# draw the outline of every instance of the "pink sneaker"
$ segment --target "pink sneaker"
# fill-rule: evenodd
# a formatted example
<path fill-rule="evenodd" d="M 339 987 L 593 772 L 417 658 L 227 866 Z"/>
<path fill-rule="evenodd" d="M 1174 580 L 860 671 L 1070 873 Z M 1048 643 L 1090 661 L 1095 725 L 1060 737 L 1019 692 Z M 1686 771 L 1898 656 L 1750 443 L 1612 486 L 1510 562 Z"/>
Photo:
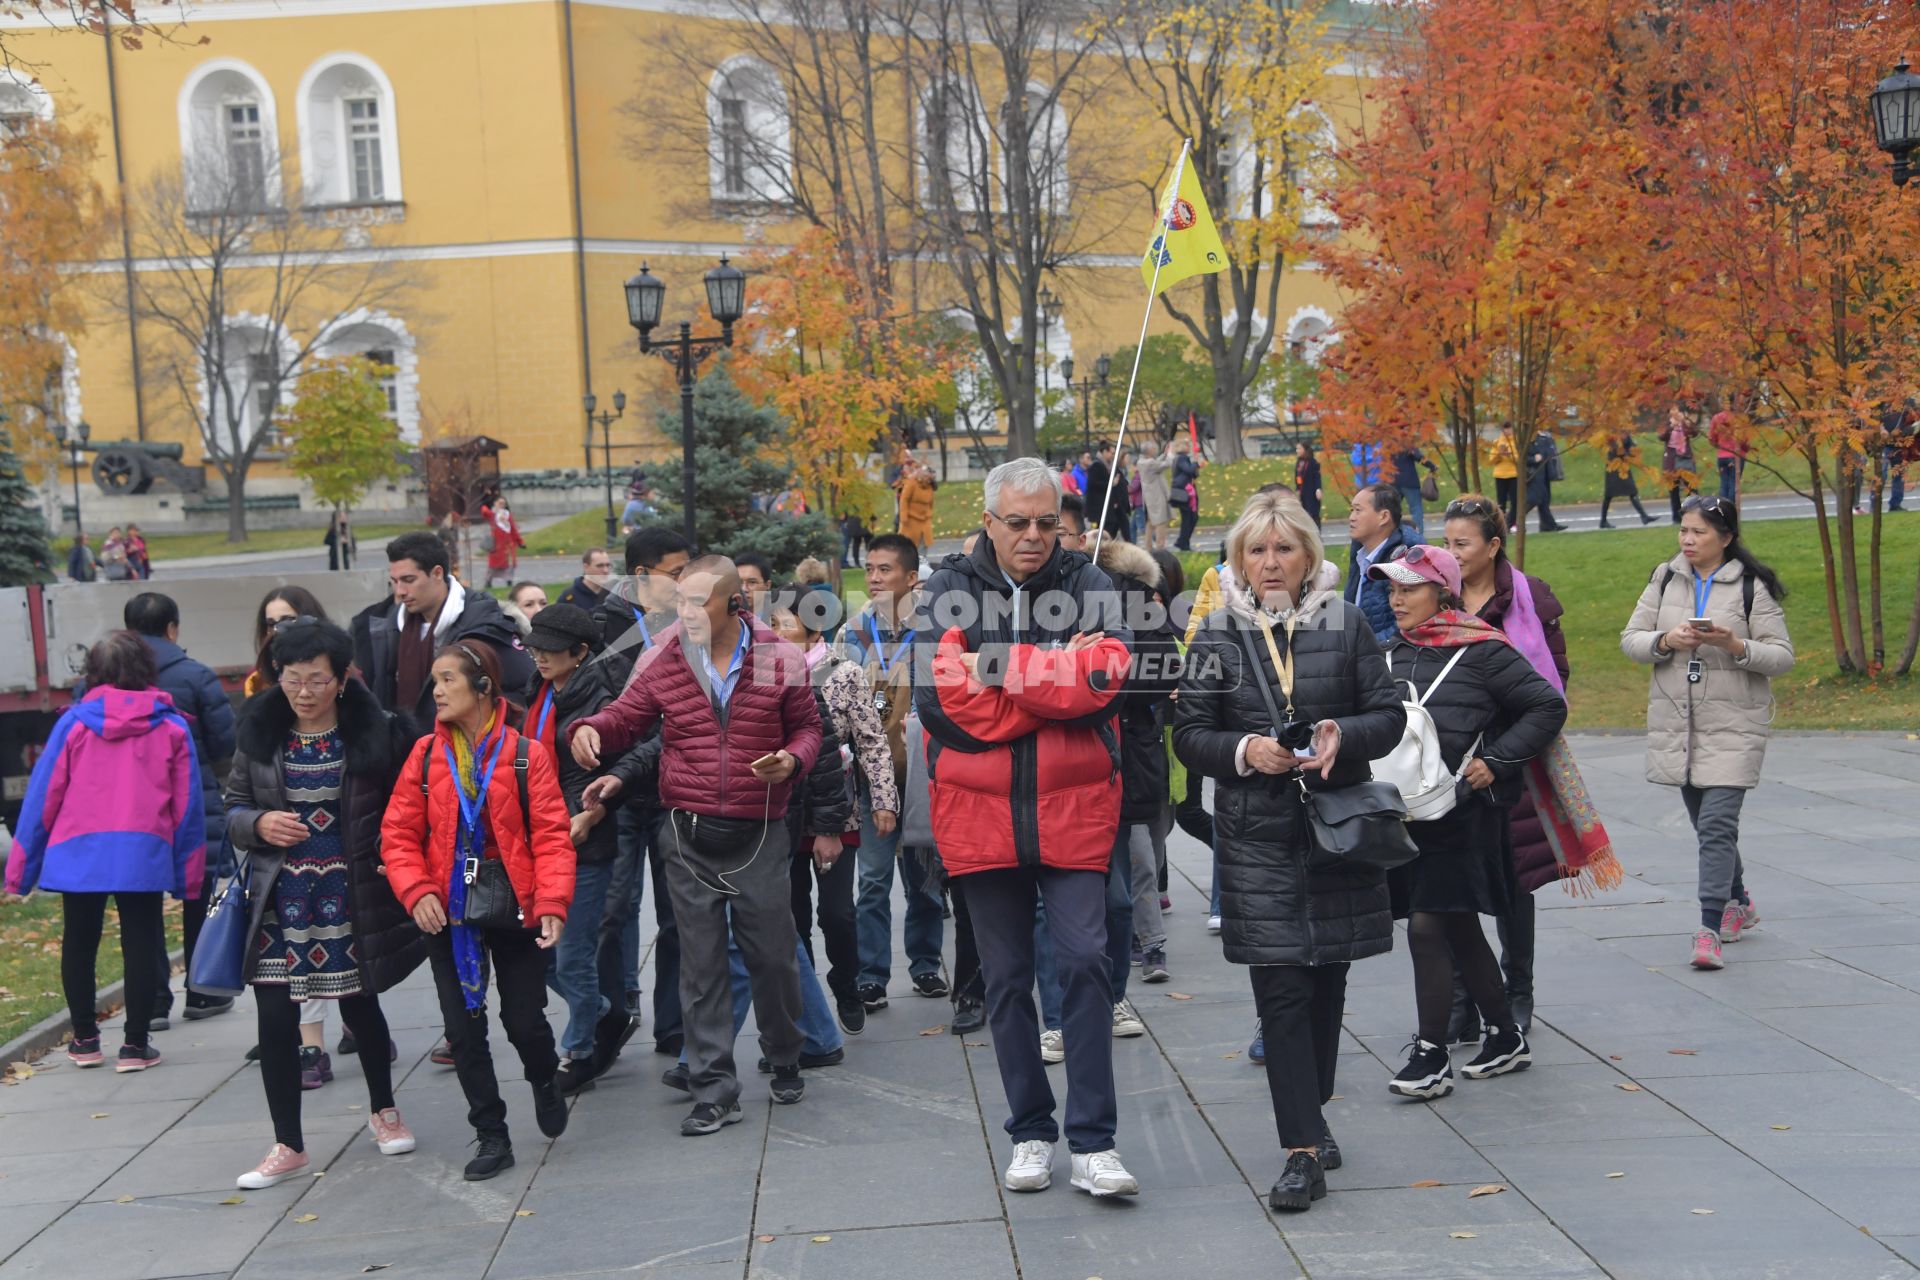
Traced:
<path fill-rule="evenodd" d="M 396 1108 L 388 1108 L 371 1115 L 369 1125 L 379 1151 L 384 1155 L 394 1155 L 414 1151 L 416 1144 L 415 1138 L 402 1120 Z"/>
<path fill-rule="evenodd" d="M 1725 968 L 1720 939 L 1713 930 L 1702 927 L 1695 932 L 1691 963 L 1694 968 L 1705 970 L 1719 970 Z"/>
<path fill-rule="evenodd" d="M 1718 934 L 1719 941 L 1726 945 L 1740 940 L 1745 921 L 1745 915 L 1742 904 L 1737 900 L 1730 900 L 1724 907 Z"/>
<path fill-rule="evenodd" d="M 100 1037 L 97 1035 L 86 1039 L 75 1038 L 68 1045 L 66 1050 L 68 1058 L 77 1068 L 96 1068 L 102 1066 L 104 1061 Z"/>
<path fill-rule="evenodd" d="M 236 1178 L 236 1185 L 242 1190 L 256 1190 L 265 1189 L 306 1172 L 309 1168 L 309 1158 L 304 1154 L 277 1142 L 270 1150 L 264 1160 L 253 1170 Z"/>

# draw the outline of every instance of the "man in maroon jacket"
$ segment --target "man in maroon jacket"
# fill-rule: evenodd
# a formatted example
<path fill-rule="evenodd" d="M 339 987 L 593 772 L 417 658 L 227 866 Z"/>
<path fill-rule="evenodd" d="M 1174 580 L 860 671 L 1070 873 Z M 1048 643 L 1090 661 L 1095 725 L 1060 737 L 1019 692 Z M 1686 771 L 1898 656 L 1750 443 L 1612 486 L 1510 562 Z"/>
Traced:
<path fill-rule="evenodd" d="M 771 1097 L 778 1103 L 797 1103 L 804 1092 L 798 1062 L 804 1039 L 796 1023 L 802 1009 L 784 827 L 792 781 L 809 771 L 822 745 L 821 726 L 803 655 L 751 614 L 734 564 L 711 555 L 691 563 L 675 585 L 676 623 L 639 659 L 626 689 L 604 711 L 575 723 L 570 740 L 573 757 L 585 767 L 625 750 L 660 722 L 662 742 L 659 791 L 668 819 L 662 836 L 667 887 L 680 933 L 680 982 L 689 1090 L 697 1102 L 681 1129 L 688 1136 L 712 1133 L 741 1119 L 728 974 L 729 928 L 746 964 L 763 1051 L 772 1067 Z"/>

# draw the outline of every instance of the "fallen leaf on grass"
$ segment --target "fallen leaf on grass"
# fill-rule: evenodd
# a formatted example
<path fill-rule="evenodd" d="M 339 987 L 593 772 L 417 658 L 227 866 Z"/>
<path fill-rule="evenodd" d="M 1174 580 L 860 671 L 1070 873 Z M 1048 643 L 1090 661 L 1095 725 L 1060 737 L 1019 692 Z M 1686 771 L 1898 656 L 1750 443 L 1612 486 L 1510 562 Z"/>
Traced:
<path fill-rule="evenodd" d="M 124 1195 L 116 1198 L 115 1203 L 122 1204 L 128 1204 L 135 1202 L 135 1197 L 131 1195 Z"/>
<path fill-rule="evenodd" d="M 1477 1239 L 1477 1234 L 1472 1232 L 1461 1231 L 1450 1233 L 1450 1238 L 1455 1239 Z"/>
<path fill-rule="evenodd" d="M 1618 1179 L 1623 1178 L 1627 1175 L 1623 1172 L 1611 1172 L 1604 1175 L 1609 1179 Z"/>
<path fill-rule="evenodd" d="M 1498 1194 L 1508 1190 L 1503 1184 L 1487 1184 L 1474 1188 L 1469 1194 L 1469 1199 Z"/>
<path fill-rule="evenodd" d="M 230 1196 L 217 1203 L 222 1206 L 229 1206 L 240 1205 L 246 1203 L 244 1197 L 236 1195 Z"/>
<path fill-rule="evenodd" d="M 1690 1211 L 1693 1215 L 1706 1216 L 1714 1215 L 1715 1210 L 1704 1208 L 1695 1208 Z"/>
<path fill-rule="evenodd" d="M 318 1219 L 318 1214 L 308 1213 L 296 1217 L 292 1220 L 296 1223 L 301 1224 L 310 1223 Z"/>
<path fill-rule="evenodd" d="M 832 1239 L 832 1235 L 819 1235 L 811 1238 L 811 1242 L 816 1243 L 824 1243 L 828 1242 Z"/>
<path fill-rule="evenodd" d="M 1636 1083 L 1628 1082 L 1622 1082 L 1615 1086 L 1623 1091 L 1632 1092 L 1639 1092 L 1643 1091 L 1642 1087 Z"/>
<path fill-rule="evenodd" d="M 1686 1048 L 1675 1048 L 1667 1051 L 1670 1055 L 1677 1056 L 1696 1056 L 1698 1051 L 1694 1049 Z"/>
<path fill-rule="evenodd" d="M 1167 998 L 1180 1001 L 1189 1001 L 1195 998 L 1191 994 L 1175 992 L 1168 992 Z"/>
<path fill-rule="evenodd" d="M 1424 1179 L 1410 1184 L 1410 1189 L 1422 1189 L 1436 1187 L 1443 1185 L 1440 1180 L 1428 1179 Z"/>
<path fill-rule="evenodd" d="M 1789 1131 L 1793 1126 L 1780 1124 L 1770 1126 L 1773 1131 Z"/>
<path fill-rule="evenodd" d="M 918 1034 L 922 1037 L 928 1037 L 940 1035 L 946 1033 L 947 1027 L 943 1024 L 922 1030 Z"/>

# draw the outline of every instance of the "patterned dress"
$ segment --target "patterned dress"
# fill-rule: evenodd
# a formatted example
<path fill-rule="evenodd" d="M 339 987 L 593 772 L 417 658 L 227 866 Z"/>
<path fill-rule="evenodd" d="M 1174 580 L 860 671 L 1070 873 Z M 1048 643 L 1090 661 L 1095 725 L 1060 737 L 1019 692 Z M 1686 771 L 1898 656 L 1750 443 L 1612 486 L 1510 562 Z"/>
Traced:
<path fill-rule="evenodd" d="M 312 833 L 300 844 L 288 849 L 273 889 L 272 909 L 264 913 L 255 944 L 260 957 L 255 982 L 288 986 L 292 1000 L 334 999 L 359 993 L 362 989 L 350 916 L 348 874 L 341 807 L 345 769 L 344 747 L 336 728 L 313 736 L 291 731 L 283 751 L 283 778 L 290 809 Z"/>

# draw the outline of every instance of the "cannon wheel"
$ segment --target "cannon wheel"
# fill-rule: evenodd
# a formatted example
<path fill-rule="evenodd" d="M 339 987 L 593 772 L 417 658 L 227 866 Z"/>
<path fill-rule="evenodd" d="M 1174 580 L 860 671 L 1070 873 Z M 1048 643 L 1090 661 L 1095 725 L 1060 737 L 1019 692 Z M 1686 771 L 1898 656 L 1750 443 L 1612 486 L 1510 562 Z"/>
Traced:
<path fill-rule="evenodd" d="M 153 478 L 145 456 L 134 450 L 110 447 L 99 450 L 92 465 L 92 475 L 96 484 L 104 494 L 142 494 L 150 488 Z"/>

